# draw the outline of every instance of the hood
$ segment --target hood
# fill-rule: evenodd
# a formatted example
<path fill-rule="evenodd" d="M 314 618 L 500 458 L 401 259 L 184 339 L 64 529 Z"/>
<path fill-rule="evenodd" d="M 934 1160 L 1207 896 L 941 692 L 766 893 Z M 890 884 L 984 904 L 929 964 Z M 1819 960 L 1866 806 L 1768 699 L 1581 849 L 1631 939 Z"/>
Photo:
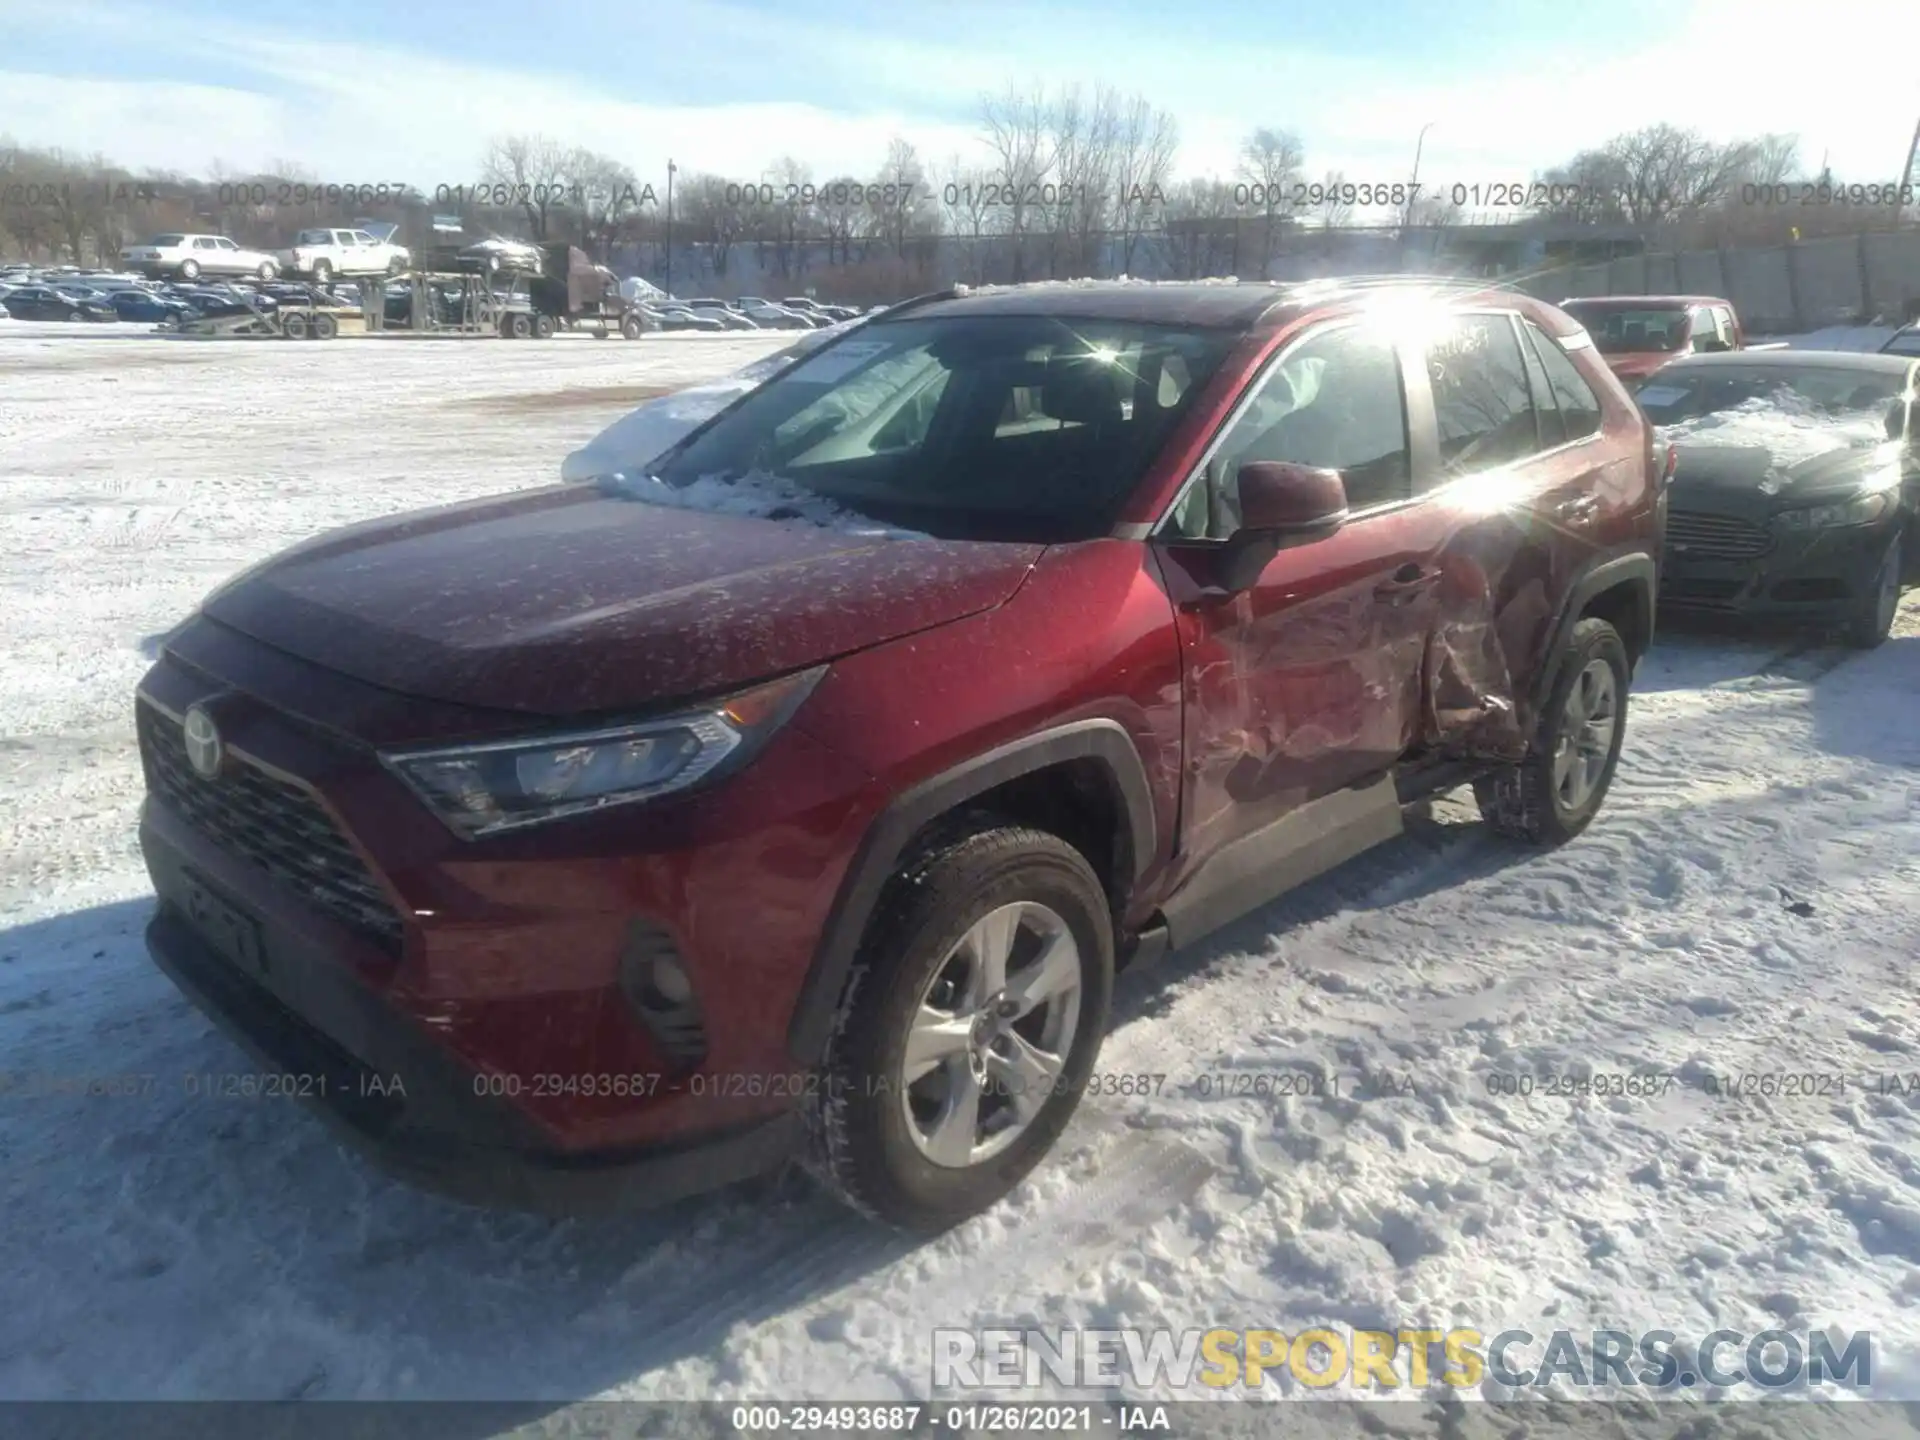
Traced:
<path fill-rule="evenodd" d="M 891 539 L 803 522 L 662 506 L 611 495 L 595 487 L 563 486 L 395 517 L 324 535 L 252 569 L 207 599 L 204 614 L 259 641 L 341 673 L 393 690 L 458 704 L 555 716 L 644 708 L 656 702 L 726 690 L 994 608 L 1013 595 L 1043 546 Z"/>
<path fill-rule="evenodd" d="M 1736 509 L 1746 513 L 1767 513 L 1854 493 L 1866 479 L 1893 463 L 1878 447 L 1867 449 L 1848 446 L 1844 437 L 1837 437 L 1832 449 L 1798 457 L 1759 445 L 1677 444 L 1677 465 L 1669 491 L 1680 508 Z"/>

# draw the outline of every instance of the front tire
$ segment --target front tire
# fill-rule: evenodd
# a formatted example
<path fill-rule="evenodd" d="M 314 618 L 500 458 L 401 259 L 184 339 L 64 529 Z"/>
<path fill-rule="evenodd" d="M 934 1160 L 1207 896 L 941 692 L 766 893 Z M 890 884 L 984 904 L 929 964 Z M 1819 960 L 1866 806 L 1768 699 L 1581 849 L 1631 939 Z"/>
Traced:
<path fill-rule="evenodd" d="M 1897 533 L 1885 552 L 1871 588 L 1856 602 L 1846 627 L 1846 641 L 1852 648 L 1869 649 L 1877 647 L 1888 638 L 1899 607 L 1903 573 L 1903 535 Z"/>
<path fill-rule="evenodd" d="M 1112 987 L 1114 944 L 1108 899 L 1085 857 L 1057 836 L 1022 826 L 983 824 L 923 853 L 894 878 L 878 906 L 847 982 L 819 1088 L 808 1102 L 809 1168 L 841 1199 L 878 1220 L 917 1234 L 938 1233 L 991 1206 L 1011 1191 L 1047 1153 L 1074 1113 L 1104 1035 Z"/>
<path fill-rule="evenodd" d="M 1589 617 L 1575 624 L 1563 663 L 1525 760 L 1474 783 L 1474 790 L 1483 818 L 1497 832 L 1541 846 L 1557 846 L 1579 835 L 1597 814 L 1613 779 L 1625 732 L 1627 698 L 1631 669 L 1623 641 L 1611 623 Z"/>

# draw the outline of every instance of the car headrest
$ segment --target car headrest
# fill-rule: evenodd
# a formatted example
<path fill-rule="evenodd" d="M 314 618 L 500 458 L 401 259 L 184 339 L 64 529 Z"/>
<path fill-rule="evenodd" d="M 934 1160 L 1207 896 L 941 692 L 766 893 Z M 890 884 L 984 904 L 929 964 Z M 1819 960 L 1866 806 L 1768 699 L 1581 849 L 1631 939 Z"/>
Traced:
<path fill-rule="evenodd" d="M 1111 366 L 1074 356 L 1055 356 L 1047 361 L 1042 382 L 1040 401 L 1043 412 L 1056 420 L 1097 425 L 1122 420 L 1122 409 Z"/>

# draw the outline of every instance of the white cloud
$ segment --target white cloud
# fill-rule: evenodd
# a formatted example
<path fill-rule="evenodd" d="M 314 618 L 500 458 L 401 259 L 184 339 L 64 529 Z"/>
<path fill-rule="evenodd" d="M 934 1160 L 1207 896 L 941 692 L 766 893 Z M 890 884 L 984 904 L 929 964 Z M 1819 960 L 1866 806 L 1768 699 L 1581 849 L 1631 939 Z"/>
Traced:
<path fill-rule="evenodd" d="M 1907 0 L 1822 0 L 1816 21 L 1803 8 L 1708 0 L 1679 8 L 1664 32 L 1619 41 L 1593 20 L 1594 39 L 1521 60 L 1465 61 L 1447 68 L 1305 52 L 1215 29 L 1182 25 L 1163 35 L 1069 27 L 1044 8 L 978 11 L 940 36 L 833 22 L 830 13 L 745 19 L 718 0 L 685 0 L 655 57 L 699 77 L 715 100 L 699 105 L 640 102 L 587 80 L 260 30 L 192 33 L 172 40 L 183 74 L 230 73 L 227 85 L 0 73 L 10 131 L 21 141 L 103 153 L 122 162 L 204 172 L 216 160 L 238 169 L 291 159 L 332 180 L 470 183 L 487 139 L 500 131 L 537 131 L 616 155 L 657 184 L 669 155 L 684 168 L 751 180 L 781 154 L 809 161 L 816 176 L 873 171 L 893 133 L 906 134 L 930 161 L 975 151 L 972 124 L 948 119 L 1012 80 L 1067 79 L 1056 56 L 1073 55 L 1078 79 L 1142 93 L 1180 118 L 1183 172 L 1231 174 L 1239 139 L 1255 124 L 1281 124 L 1303 135 L 1312 171 L 1340 168 L 1355 182 L 1406 179 L 1417 134 L 1430 121 L 1421 174 L 1430 185 L 1520 178 L 1617 132 L 1662 119 L 1718 137 L 1797 131 L 1809 165 L 1825 156 L 1848 179 L 1892 179 L 1915 121 L 1910 58 L 1920 51 L 1920 7 Z M 9 22 L 10 32 L 166 36 L 153 11 L 81 0 Z M 733 99 L 803 72 L 833 104 Z M 1872 56 L 1888 56 L 1890 76 L 1870 74 Z"/>

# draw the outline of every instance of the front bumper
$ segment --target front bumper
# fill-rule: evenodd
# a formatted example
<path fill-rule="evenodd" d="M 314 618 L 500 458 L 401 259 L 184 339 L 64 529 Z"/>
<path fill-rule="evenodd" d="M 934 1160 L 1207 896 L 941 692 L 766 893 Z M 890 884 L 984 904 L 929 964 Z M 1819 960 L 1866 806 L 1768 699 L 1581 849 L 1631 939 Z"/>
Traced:
<path fill-rule="evenodd" d="M 1752 557 L 1724 558 L 1670 539 L 1664 554 L 1658 599 L 1662 609 L 1712 613 L 1776 621 L 1825 624 L 1843 617 L 1872 591 L 1882 558 L 1899 525 L 1897 517 L 1866 526 L 1832 528 L 1798 535 L 1770 532 L 1767 552 Z"/>
<path fill-rule="evenodd" d="M 512 1107 L 476 1094 L 475 1077 L 353 987 L 322 957 L 282 937 L 268 952 L 277 982 L 299 991 L 303 1016 L 210 945 L 176 906 L 164 900 L 146 929 L 147 946 L 157 965 L 217 1026 L 310 1105 L 334 1133 L 387 1170 L 419 1186 L 471 1203 L 563 1215 L 610 1213 L 662 1205 L 776 1168 L 797 1152 L 802 1131 L 796 1111 L 682 1144 L 663 1144 L 618 1151 L 563 1153 L 545 1147 Z M 149 861 L 167 853 L 143 829 Z M 354 1035 L 354 1050 L 338 1042 L 334 1033 Z"/>
<path fill-rule="evenodd" d="M 472 734 L 484 716 L 379 692 L 200 621 L 170 643 L 193 653 L 188 664 L 171 648 L 143 681 L 139 715 L 149 786 L 140 839 L 160 905 L 148 939 L 156 961 L 202 1008 L 278 1071 L 303 1077 L 299 1088 L 344 1135 L 390 1168 L 465 1199 L 566 1212 L 659 1203 L 779 1165 L 790 1157 L 813 1074 L 795 1069 L 785 1033 L 833 894 L 877 802 L 870 779 L 793 725 L 744 773 L 685 804 L 635 807 L 480 842 L 460 842 L 378 763 L 372 746 Z M 635 1003 L 631 972 L 642 935 L 672 947 L 698 998 L 692 1042 Z M 202 793 L 183 788 L 178 718 L 197 702 L 215 712 L 231 766 Z M 298 697 L 299 718 L 262 701 L 263 693 Z"/>

